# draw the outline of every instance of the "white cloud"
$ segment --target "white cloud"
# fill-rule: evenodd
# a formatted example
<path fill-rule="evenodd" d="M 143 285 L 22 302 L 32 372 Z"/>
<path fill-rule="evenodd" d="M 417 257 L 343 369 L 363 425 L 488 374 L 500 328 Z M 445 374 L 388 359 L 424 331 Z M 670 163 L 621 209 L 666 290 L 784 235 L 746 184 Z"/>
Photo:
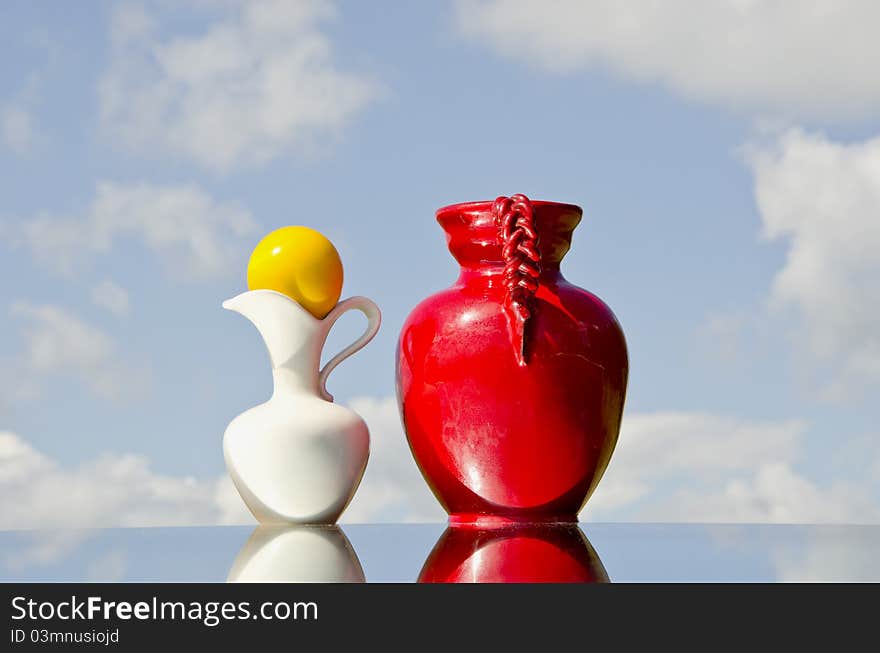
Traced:
<path fill-rule="evenodd" d="M 752 145 L 746 150 L 755 178 L 755 193 L 766 239 L 785 241 L 788 245 L 786 262 L 773 281 L 769 302 L 774 309 L 790 310 L 796 319 L 795 338 L 808 358 L 823 367 L 831 384 L 822 389 L 833 397 L 847 397 L 880 380 L 880 203 L 880 138 L 852 144 L 836 143 L 819 134 L 794 129 L 786 132 L 770 145 Z"/>
<path fill-rule="evenodd" d="M 6 569 L 15 572 L 29 568 L 50 565 L 67 557 L 81 545 L 91 534 L 90 530 L 78 529 L 66 529 L 64 530 L 45 530 L 32 533 L 25 546 L 0 554 L 0 561 Z M 6 528 L 0 522 L 0 529 Z"/>
<path fill-rule="evenodd" d="M 21 87 L 13 94 L 0 103 L 0 146 L 4 146 L 19 155 L 28 154 L 44 140 L 44 135 L 38 127 L 34 118 L 35 110 L 40 103 L 41 97 L 40 89 L 43 84 L 43 78 L 45 74 L 45 67 L 27 74 Z M 40 43 L 40 49 L 47 52 L 51 52 L 51 45 Z"/>
<path fill-rule="evenodd" d="M 880 523 L 879 489 L 868 478 L 836 483 L 829 481 L 819 484 L 795 471 L 802 451 L 806 425 L 799 421 L 747 421 L 706 414 L 686 412 L 678 413 L 661 412 L 641 415 L 626 415 L 618 445 L 605 476 L 581 517 L 592 521 L 611 520 L 718 522 L 829 523 Z"/>
<path fill-rule="evenodd" d="M 718 560 L 728 560 L 746 572 L 739 577 L 760 580 L 766 578 L 768 564 L 776 573 L 770 577 L 779 582 L 868 582 L 880 580 L 880 561 L 876 554 L 880 540 L 880 528 L 876 525 L 853 525 L 857 520 L 845 525 L 832 524 L 797 526 L 786 528 L 766 527 L 722 525 L 703 529 L 703 534 L 708 536 Z M 749 564 L 742 565 L 745 561 L 760 562 L 759 566 L 748 570 Z M 816 497 L 807 494 L 802 500 L 806 502 Z"/>
<path fill-rule="evenodd" d="M 759 462 L 752 472 L 741 478 L 728 479 L 722 486 L 703 494 L 683 489 L 676 494 L 676 500 L 667 513 L 673 520 L 680 514 L 688 521 L 719 522 L 718 515 L 724 515 L 723 521 L 738 522 L 805 523 L 875 523 L 880 521 L 880 509 L 867 487 L 859 487 L 846 483 L 830 483 L 820 486 L 798 475 L 787 462 Z"/>
<path fill-rule="evenodd" d="M 844 533 L 832 526 L 819 529 L 813 529 L 803 537 L 805 541 L 786 546 L 778 544 L 771 548 L 779 582 L 880 582 L 880 565 L 877 558 L 877 531 L 876 527 L 847 528 Z"/>
<path fill-rule="evenodd" d="M 870 116 L 880 108 L 880 86 L 876 82 L 876 71 L 880 64 L 880 41 L 876 37 L 876 25 L 880 23 L 880 5 L 870 0 L 819 0 L 807 3 L 797 0 L 732 0 L 709 2 L 698 0 L 627 0 L 559 0 L 539 3 L 528 0 L 460 0 L 457 13 L 459 30 L 476 41 L 486 42 L 502 54 L 559 74 L 587 68 L 604 68 L 631 80 L 661 83 L 685 96 L 748 109 L 769 110 L 791 117 L 839 117 Z"/>
<path fill-rule="evenodd" d="M 8 432 L 0 432 L 0 529 L 65 528 L 87 529 L 97 527 L 239 523 L 247 521 L 246 512 L 239 499 L 238 511 L 228 501 L 225 478 L 201 481 L 188 477 L 174 477 L 154 473 L 144 457 L 128 454 L 107 454 L 76 467 L 67 468 L 36 450 L 18 435 Z"/>
<path fill-rule="evenodd" d="M 215 171 L 226 172 L 234 168 L 263 163 L 287 153 L 313 149 L 320 141 L 335 138 L 360 110 L 378 96 L 378 84 L 340 69 L 333 63 L 333 45 L 318 25 L 336 15 L 332 3 L 322 0 L 262 0 L 214 6 L 221 12 L 198 34 L 159 35 L 157 20 L 138 7 L 127 6 L 116 12 L 111 23 L 112 65 L 100 84 L 101 118 L 111 137 L 136 152 L 169 153 Z"/>
<path fill-rule="evenodd" d="M 819 485 L 794 471 L 805 426 L 798 422 L 749 422 L 696 413 L 656 413 L 626 417 L 617 451 L 602 482 L 581 517 L 593 521 L 808 522 L 880 523 L 877 483 L 851 481 Z M 71 527 L 82 529 L 115 526 L 254 523 L 226 474 L 206 479 L 163 475 L 153 471 L 145 457 L 128 454 L 108 454 L 70 468 L 35 450 L 28 442 L 10 432 L 0 432 L 0 529 Z M 398 424 L 395 400 L 360 397 L 349 404 L 366 418 L 371 430 L 372 454 L 363 482 L 341 521 L 345 523 L 418 521 L 442 522 L 446 517 L 419 474 Z M 35 564 L 77 544 L 60 541 L 47 550 L 33 552 Z"/>
<path fill-rule="evenodd" d="M 95 394 L 105 399 L 120 400 L 140 391 L 148 376 L 148 371 L 134 368 L 121 357 L 114 339 L 98 327 L 88 323 L 66 309 L 55 305 L 36 305 L 19 301 L 11 307 L 11 315 L 22 323 L 21 335 L 24 344 L 17 359 L 5 366 L 8 377 L 4 380 L 8 395 L 16 399 L 27 399 L 39 395 L 44 382 L 55 377 L 67 377 L 82 383 Z"/>
<path fill-rule="evenodd" d="M 25 107 L 15 104 L 8 104 L 4 106 L 0 104 L 0 141 L 7 147 L 18 154 L 22 154 L 30 150 L 36 140 L 36 129 L 31 115 Z"/>
<path fill-rule="evenodd" d="M 104 308 L 117 316 L 124 316 L 128 314 L 130 309 L 129 295 L 126 290 L 111 280 L 104 280 L 93 287 L 91 293 L 92 302 L 97 306 Z"/>
<path fill-rule="evenodd" d="M 790 465 L 797 457 L 805 425 L 800 421 L 754 422 L 695 412 L 660 412 L 641 415 L 625 415 L 618 444 L 605 475 L 581 516 L 591 520 L 694 521 L 770 521 L 780 510 L 771 500 L 764 506 L 755 506 L 744 493 L 724 494 L 732 482 L 747 490 L 752 490 L 764 465 Z"/>
<path fill-rule="evenodd" d="M 86 568 L 84 582 L 116 583 L 122 582 L 125 578 L 128 567 L 128 558 L 125 552 L 120 550 L 113 550 L 91 561 Z"/>
<path fill-rule="evenodd" d="M 98 527 L 215 524 L 245 524 L 254 522 L 227 475 L 202 480 L 157 474 L 144 457 L 130 454 L 107 454 L 78 466 L 68 467 L 38 451 L 25 440 L 14 433 L 0 431 L 0 529 L 63 528 L 89 529 Z M 395 399 L 357 398 L 350 405 L 365 418 L 371 430 L 371 457 L 367 472 L 352 503 L 343 515 L 344 523 L 366 522 L 443 521 L 446 516 L 423 481 L 410 454 L 399 423 Z M 55 543 L 50 549 L 33 552 L 33 560 L 15 561 L 16 565 L 53 559 L 76 545 L 79 539 Z"/>
<path fill-rule="evenodd" d="M 247 209 L 235 204 L 218 202 L 196 185 L 161 186 L 144 183 L 125 184 L 103 181 L 97 184 L 95 197 L 89 208 L 79 216 L 39 215 L 20 221 L 21 238 L 37 261 L 60 273 L 71 274 L 92 258 L 108 254 L 120 238 L 131 238 L 141 242 L 183 278 L 204 278 L 229 274 L 243 251 L 248 251 L 259 228 Z"/>

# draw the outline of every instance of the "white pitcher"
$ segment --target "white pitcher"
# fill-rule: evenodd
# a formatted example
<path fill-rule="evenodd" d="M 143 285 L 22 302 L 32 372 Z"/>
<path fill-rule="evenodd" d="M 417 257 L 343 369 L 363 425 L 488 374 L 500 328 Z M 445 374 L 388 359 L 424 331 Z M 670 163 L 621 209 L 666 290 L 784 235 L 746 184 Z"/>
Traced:
<path fill-rule="evenodd" d="M 364 473 L 369 453 L 369 433 L 366 424 L 356 413 L 335 403 L 326 389 L 327 376 L 340 362 L 365 346 L 377 333 L 381 320 L 379 308 L 367 297 L 353 297 L 340 302 L 320 321 L 287 295 L 271 290 L 252 290 L 224 302 L 222 307 L 243 314 L 257 327 L 268 349 L 273 370 L 274 392 L 269 400 L 237 416 L 227 427 L 224 437 L 224 454 L 228 472 L 248 508 L 261 523 L 335 523 L 351 499 Z M 362 336 L 335 356 L 319 371 L 321 353 L 330 328 L 341 315 L 352 308 L 362 311 L 368 319 L 368 326 Z"/>

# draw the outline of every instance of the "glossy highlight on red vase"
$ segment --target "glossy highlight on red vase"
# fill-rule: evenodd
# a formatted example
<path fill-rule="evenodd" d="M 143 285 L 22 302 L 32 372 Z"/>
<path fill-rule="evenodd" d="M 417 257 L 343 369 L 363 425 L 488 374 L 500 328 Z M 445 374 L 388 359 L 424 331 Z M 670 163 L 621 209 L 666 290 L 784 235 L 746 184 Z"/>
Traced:
<path fill-rule="evenodd" d="M 462 268 L 456 284 L 422 301 L 410 314 L 401 331 L 397 355 L 397 389 L 401 412 L 411 450 L 426 480 L 455 524 L 499 519 L 517 523 L 573 521 L 601 478 L 617 440 L 626 386 L 628 363 L 624 335 L 613 313 L 598 297 L 567 282 L 559 267 L 570 246 L 572 232 L 581 220 L 581 208 L 570 204 L 535 201 L 516 195 L 518 204 L 487 201 L 453 205 L 439 210 L 436 217 L 447 234 L 449 249 Z M 523 329 L 523 345 L 517 344 L 511 324 L 511 283 L 504 270 L 511 270 L 510 246 L 506 250 L 498 210 L 527 205 L 529 225 L 537 234 L 536 289 L 528 298 L 528 320 Z"/>
<path fill-rule="evenodd" d="M 597 553 L 579 527 L 575 524 L 563 525 L 530 524 L 486 529 L 461 526 L 447 528 L 433 549 L 422 569 L 418 581 L 423 583 L 609 583 L 609 577 Z"/>

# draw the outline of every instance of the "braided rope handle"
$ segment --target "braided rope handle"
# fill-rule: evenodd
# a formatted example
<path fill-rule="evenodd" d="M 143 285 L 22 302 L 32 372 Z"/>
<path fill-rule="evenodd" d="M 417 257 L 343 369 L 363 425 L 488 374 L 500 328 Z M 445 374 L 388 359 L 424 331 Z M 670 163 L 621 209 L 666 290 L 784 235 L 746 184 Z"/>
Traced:
<path fill-rule="evenodd" d="M 538 247 L 538 235 L 535 229 L 532 204 L 526 195 L 517 194 L 510 197 L 499 196 L 494 202 L 493 211 L 502 245 L 502 257 L 504 262 L 503 281 L 507 290 L 504 303 L 505 310 L 518 364 L 522 366 L 527 365 L 526 338 L 526 326 L 534 311 L 534 297 L 539 285 L 538 279 L 541 273 L 540 254 Z"/>

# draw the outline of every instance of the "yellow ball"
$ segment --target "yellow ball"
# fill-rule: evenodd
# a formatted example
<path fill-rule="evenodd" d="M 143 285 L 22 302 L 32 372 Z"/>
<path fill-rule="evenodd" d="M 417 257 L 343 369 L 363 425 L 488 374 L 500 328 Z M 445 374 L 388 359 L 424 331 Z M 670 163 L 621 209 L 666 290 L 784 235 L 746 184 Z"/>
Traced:
<path fill-rule="evenodd" d="M 258 244 L 249 259 L 247 275 L 249 290 L 271 289 L 291 297 L 317 318 L 322 319 L 338 302 L 343 284 L 343 266 L 338 253 L 331 241 L 314 229 L 302 226 L 286 226 L 267 234 Z"/>

